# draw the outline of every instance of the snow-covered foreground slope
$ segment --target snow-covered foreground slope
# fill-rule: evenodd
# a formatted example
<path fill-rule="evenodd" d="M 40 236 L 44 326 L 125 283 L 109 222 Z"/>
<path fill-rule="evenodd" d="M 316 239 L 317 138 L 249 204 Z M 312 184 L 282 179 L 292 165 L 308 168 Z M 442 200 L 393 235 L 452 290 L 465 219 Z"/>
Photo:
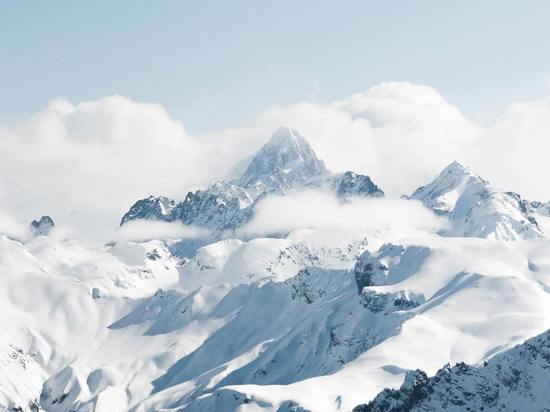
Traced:
<path fill-rule="evenodd" d="M 387 268 L 385 282 L 377 281 L 381 286 L 366 287 L 360 296 L 341 295 L 342 300 L 329 299 L 335 306 L 346 310 L 345 319 L 338 319 L 340 325 L 354 324 L 351 319 L 378 319 L 374 342 L 376 346 L 368 347 L 360 355 L 347 361 L 333 373 L 307 379 L 285 386 L 237 385 L 219 389 L 188 404 L 184 410 L 223 410 L 236 407 L 240 403 L 249 403 L 275 410 L 284 405 L 298 404 L 312 410 L 349 409 L 375 396 L 383 387 L 398 387 L 403 380 L 405 371 L 420 368 L 433 375 L 444 363 L 463 361 L 473 364 L 480 363 L 488 357 L 550 328 L 549 269 L 549 241 L 519 242 L 511 243 L 474 239 L 451 239 L 413 240 L 403 241 L 403 247 L 394 246 L 394 252 L 386 251 L 370 256 L 382 266 Z M 334 341 L 344 348 L 358 335 L 339 334 L 340 328 L 333 330 Z M 366 330 L 371 330 L 373 324 L 367 323 Z M 330 325 L 324 325 L 330 335 Z M 326 346 L 322 352 L 328 353 Z"/>
<path fill-rule="evenodd" d="M 305 230 L 291 234 L 285 239 L 255 239 L 251 241 L 230 240 L 218 242 L 199 250 L 193 258 L 183 263 L 169 254 L 166 246 L 160 240 L 142 243 L 119 242 L 111 246 L 84 247 L 73 241 L 39 236 L 24 244 L 4 237 L 0 237 L 0 268 L 1 290 L 8 296 L 3 298 L 4 308 L 0 317 L 5 358 L 0 381 L 0 407 L 25 407 L 39 402 L 46 410 L 65 410 L 69 407 L 100 410 L 124 410 L 150 393 L 155 379 L 160 378 L 175 361 L 196 348 L 209 336 L 234 316 L 233 309 L 219 319 L 210 313 L 227 294 L 236 298 L 235 304 L 242 304 L 238 283 L 282 279 L 295 275 L 299 270 L 312 262 L 328 267 L 351 268 L 356 257 L 366 248 L 365 238 L 344 235 L 327 243 L 327 235 L 317 230 Z M 184 320 L 178 319 L 180 312 L 172 313 L 166 318 L 154 302 L 169 302 L 173 297 L 182 298 Z M 138 318 L 139 325 L 121 327 L 129 310 L 145 308 L 143 316 Z M 148 320 L 155 320 L 161 332 L 148 333 Z M 245 267 L 247 276 L 240 276 Z"/>
<path fill-rule="evenodd" d="M 115 246 L 84 248 L 77 244 L 38 238 L 25 245 L 2 237 L 0 243 L 0 272 L 2 312 L 0 319 L 2 357 L 0 406 L 30 408 L 30 402 L 46 410 L 148 411 L 164 408 L 187 410 L 288 410 L 297 405 L 315 411 L 348 410 L 371 399 L 384 387 L 399 387 L 407 370 L 421 369 L 432 375 L 445 363 L 463 361 L 473 365 L 550 328 L 550 240 L 507 242 L 470 238 L 442 238 L 435 236 L 405 239 L 364 253 L 354 268 L 355 258 L 367 246 L 358 238 L 337 237 L 332 244 L 320 231 L 299 231 L 284 239 L 225 240 L 201 248 L 191 259 L 181 262 L 169 256 L 162 242 L 121 242 Z"/>
<path fill-rule="evenodd" d="M 167 249 L 158 241 L 139 244 L 122 242 L 113 247 L 83 247 L 72 241 L 60 241 L 40 236 L 25 245 L 0 235 L 0 290 L 2 306 L 0 342 L 2 358 L 0 372 L 0 409 L 25 407 L 32 403 L 38 403 L 44 380 L 68 366 L 78 368 L 83 355 L 87 360 L 109 335 L 107 326 L 125 313 L 129 302 L 128 297 L 148 296 L 160 287 L 175 283 L 178 277 L 173 258 L 167 254 Z M 109 354 L 116 356 L 117 350 L 113 344 L 106 352 L 101 350 L 101 355 L 109 359 Z M 126 353 L 121 339 L 119 353 Z"/>

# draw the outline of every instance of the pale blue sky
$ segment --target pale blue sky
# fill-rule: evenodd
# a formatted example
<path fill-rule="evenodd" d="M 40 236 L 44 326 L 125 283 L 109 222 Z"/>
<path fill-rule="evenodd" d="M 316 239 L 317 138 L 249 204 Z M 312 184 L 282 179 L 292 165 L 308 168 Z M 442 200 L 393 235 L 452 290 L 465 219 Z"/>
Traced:
<path fill-rule="evenodd" d="M 0 123 L 10 123 L 40 110 L 54 97 L 65 97 L 74 103 L 118 93 L 138 100 L 159 102 L 192 133 L 245 125 L 257 113 L 270 106 L 291 104 L 304 100 L 327 102 L 346 97 L 385 80 L 409 81 L 433 86 L 471 117 L 498 111 L 515 101 L 532 99 L 548 94 L 550 66 L 550 1 L 377 1 L 90 1 L 6 1 L 0 0 Z"/>

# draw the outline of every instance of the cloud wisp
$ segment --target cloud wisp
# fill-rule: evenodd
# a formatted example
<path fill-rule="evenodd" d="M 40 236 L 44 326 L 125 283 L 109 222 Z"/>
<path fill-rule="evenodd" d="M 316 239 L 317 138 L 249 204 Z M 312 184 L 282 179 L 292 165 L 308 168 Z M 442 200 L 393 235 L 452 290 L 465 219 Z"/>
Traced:
<path fill-rule="evenodd" d="M 197 227 L 185 225 L 180 222 L 169 222 L 145 220 L 135 220 L 127 223 L 116 230 L 111 236 L 110 240 L 115 241 L 127 240 L 130 241 L 145 241 L 155 239 L 190 239 L 203 238 L 209 236 L 209 231 Z"/>
<path fill-rule="evenodd" d="M 362 233 L 371 232 L 390 232 L 398 237 L 412 236 L 421 233 L 434 233 L 445 227 L 447 222 L 443 219 L 436 216 L 418 202 L 401 199 L 375 198 L 359 198 L 346 202 L 340 201 L 334 194 L 322 191 L 305 190 L 284 196 L 269 196 L 258 204 L 253 218 L 251 222 L 238 231 L 239 236 L 262 236 L 287 233 L 297 229 L 316 228 Z"/>

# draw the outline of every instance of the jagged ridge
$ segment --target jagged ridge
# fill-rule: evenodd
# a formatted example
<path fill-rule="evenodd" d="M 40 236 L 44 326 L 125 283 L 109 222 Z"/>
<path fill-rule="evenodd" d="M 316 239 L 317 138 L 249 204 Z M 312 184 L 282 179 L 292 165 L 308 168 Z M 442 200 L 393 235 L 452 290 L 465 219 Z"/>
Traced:
<path fill-rule="evenodd" d="M 550 393 L 547 388 L 550 377 L 550 330 L 485 362 L 482 367 L 469 366 L 461 362 L 452 367 L 446 365 L 430 378 L 422 370 L 408 371 L 405 380 L 399 390 L 385 389 L 373 400 L 367 404 L 354 407 L 353 412 L 388 412 L 442 410 L 454 411 L 473 410 L 497 411 L 506 410 L 532 410 L 549 411 Z"/>
<path fill-rule="evenodd" d="M 151 197 L 137 201 L 122 218 L 121 225 L 133 220 L 140 219 L 171 221 L 177 221 L 216 230 L 231 230 L 240 227 L 251 219 L 255 206 L 265 195 L 275 193 L 283 195 L 296 188 L 324 188 L 334 191 L 343 201 L 358 196 L 368 196 L 379 197 L 384 195 L 383 191 L 367 176 L 354 173 L 350 171 L 340 174 L 330 174 L 323 161 L 318 158 L 307 141 L 294 130 L 284 127 L 277 130 L 269 141 L 255 155 L 241 177 L 229 182 L 218 181 L 204 191 L 189 192 L 184 200 L 178 203 L 168 197 Z"/>

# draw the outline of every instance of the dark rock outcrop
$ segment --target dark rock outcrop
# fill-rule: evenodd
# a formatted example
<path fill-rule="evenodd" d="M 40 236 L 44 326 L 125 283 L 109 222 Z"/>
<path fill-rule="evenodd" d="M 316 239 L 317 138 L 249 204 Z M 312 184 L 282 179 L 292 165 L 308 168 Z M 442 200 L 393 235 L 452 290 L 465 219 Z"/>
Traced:
<path fill-rule="evenodd" d="M 43 216 L 38 220 L 33 220 L 30 225 L 30 230 L 34 236 L 48 236 L 54 230 L 55 226 L 53 219 L 49 216 Z"/>
<path fill-rule="evenodd" d="M 353 412 L 392 412 L 445 410 L 450 411 L 550 411 L 550 392 L 547 387 L 550 380 L 550 330 L 490 359 L 480 367 L 469 366 L 461 362 L 454 366 L 446 365 L 431 378 L 419 370 L 407 372 L 405 380 L 400 389 L 385 389 L 369 403 L 355 407 Z"/>

